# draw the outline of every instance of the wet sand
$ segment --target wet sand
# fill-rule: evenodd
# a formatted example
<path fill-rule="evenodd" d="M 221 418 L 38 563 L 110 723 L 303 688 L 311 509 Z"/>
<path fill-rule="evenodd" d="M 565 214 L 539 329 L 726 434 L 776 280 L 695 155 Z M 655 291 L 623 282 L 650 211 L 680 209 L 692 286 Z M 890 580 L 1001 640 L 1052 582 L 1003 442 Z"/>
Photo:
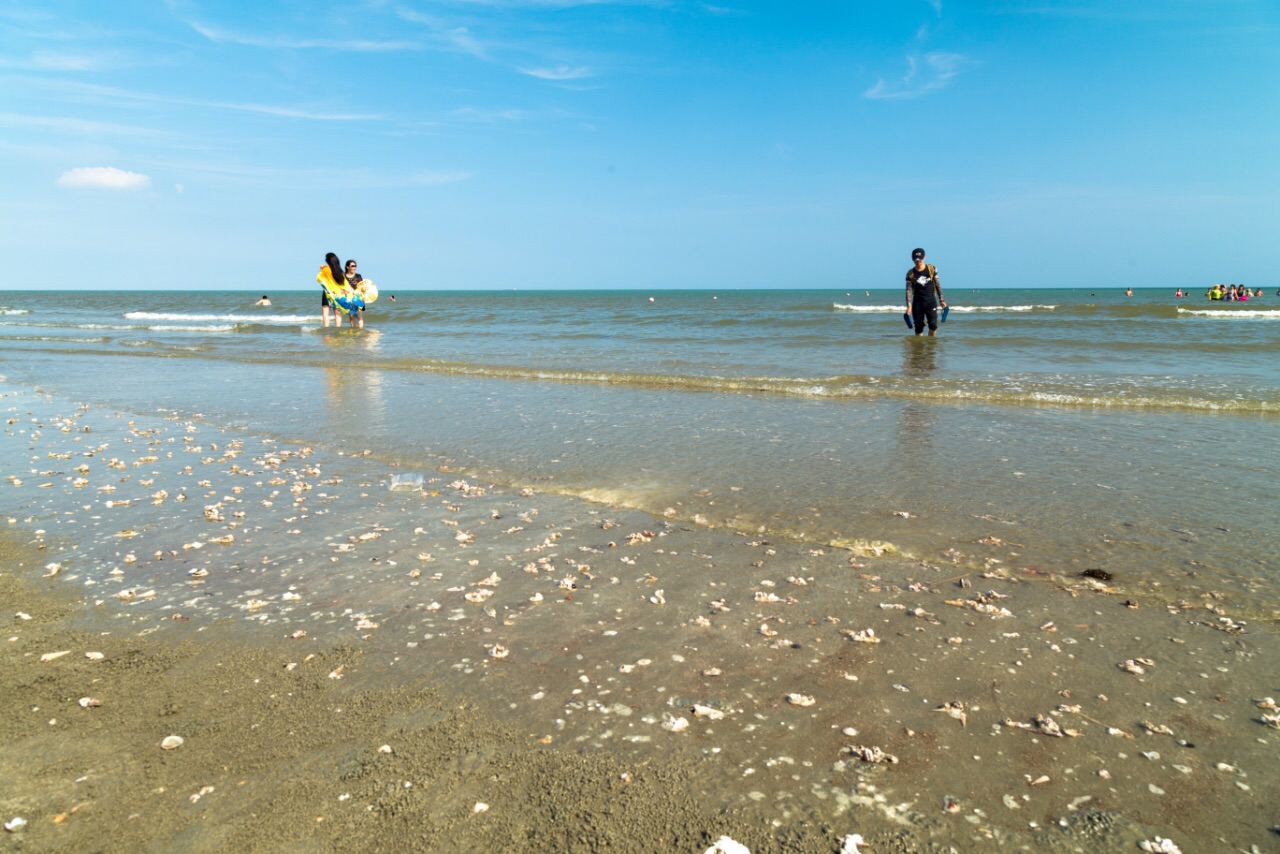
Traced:
<path fill-rule="evenodd" d="M 9 628 L 0 691 L 0 813 L 28 821 L 5 841 L 29 849 L 329 850 L 359 842 L 379 850 L 703 850 L 724 834 L 758 851 L 836 851 L 846 834 L 861 833 L 869 851 L 1126 850 L 1163 836 L 1191 850 L 1274 847 L 1280 736 L 1256 701 L 1280 694 L 1275 626 L 1245 622 L 1250 606 L 1207 592 L 1195 601 L 1169 601 L 1160 588 L 1019 565 L 1016 538 L 997 522 L 983 541 L 948 544 L 935 555 L 899 555 L 887 544 L 771 542 L 766 535 L 701 529 L 627 511 L 478 483 L 473 473 L 426 471 L 422 490 L 389 492 L 392 474 L 414 471 L 403 463 L 273 443 L 174 415 L 152 418 L 97 411 L 6 385 L 2 511 L 7 515 L 0 583 Z M 170 734 L 185 740 L 171 751 L 159 745 Z"/>

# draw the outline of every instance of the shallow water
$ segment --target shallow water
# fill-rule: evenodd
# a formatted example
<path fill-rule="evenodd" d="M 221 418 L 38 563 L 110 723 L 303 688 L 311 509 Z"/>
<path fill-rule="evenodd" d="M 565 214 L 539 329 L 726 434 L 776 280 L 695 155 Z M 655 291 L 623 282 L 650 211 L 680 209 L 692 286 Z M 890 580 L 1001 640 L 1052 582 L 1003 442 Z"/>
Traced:
<path fill-rule="evenodd" d="M 1039 847 L 1065 851 L 1081 841 L 1059 826 L 1088 810 L 1202 843 L 1265 840 L 1266 809 L 1280 789 L 1254 699 L 1274 692 L 1275 632 L 1242 621 L 1249 600 L 1221 592 L 1175 604 L 1160 582 L 1120 576 L 1114 586 L 1024 565 L 1004 522 L 985 520 L 987 535 L 919 560 L 732 533 L 567 497 L 512 490 L 426 469 L 422 492 L 391 491 L 393 475 L 413 472 L 367 455 L 341 456 L 176 416 L 128 416 L 36 397 L 9 384 L 8 458 L 22 461 L 0 493 L 5 511 L 48 547 L 61 579 L 95 603 L 85 619 L 112 630 L 172 636 L 231 619 L 254 631 L 299 635 L 300 658 L 311 638 L 360 642 L 389 681 L 425 679 L 463 701 L 493 707 L 551 747 L 607 752 L 643 764 L 675 751 L 705 759 L 686 787 L 705 802 L 744 807 L 764 821 L 847 824 L 850 830 L 907 830 L 921 843 L 946 841 L 964 850 L 994 839 L 1025 847 L 1030 832 L 1056 834 Z M 1049 714 L 1080 737 L 1054 738 L 1016 728 Z M 865 766 L 843 752 L 851 745 L 879 746 L 900 762 Z M 975 594 L 989 591 L 1010 616 L 992 617 L 967 609 Z M 934 710 L 953 700 L 966 704 L 964 723 Z M 1156 662 L 1138 676 L 1117 666 L 1137 656 Z M 872 629 L 880 643 L 857 643 L 840 632 Z M 1172 736 L 1146 734 L 1143 721 L 1171 728 Z M 812 696 L 813 706 L 796 705 L 788 695 Z M 695 704 L 725 717 L 698 717 Z"/>

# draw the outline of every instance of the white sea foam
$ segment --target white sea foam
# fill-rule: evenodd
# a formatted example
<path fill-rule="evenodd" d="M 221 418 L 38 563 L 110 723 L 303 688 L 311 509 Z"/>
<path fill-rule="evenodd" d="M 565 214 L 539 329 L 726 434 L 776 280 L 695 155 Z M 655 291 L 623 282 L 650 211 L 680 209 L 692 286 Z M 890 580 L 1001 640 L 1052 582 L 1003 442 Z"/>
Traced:
<path fill-rule="evenodd" d="M 858 305 L 838 304 L 833 304 L 834 310 L 858 312 L 902 312 L 904 308 L 900 305 Z"/>
<path fill-rule="evenodd" d="M 951 311 L 959 313 L 986 312 L 1025 312 L 1041 310 L 1050 311 L 1058 308 L 1057 304 L 1032 304 L 1030 305 L 995 306 L 950 306 Z M 876 312 L 904 312 L 904 306 L 900 304 L 890 305 L 851 305 L 838 303 L 832 305 L 835 310 L 867 313 Z"/>
<path fill-rule="evenodd" d="M 0 308 L 0 315 L 25 315 L 30 313 L 30 311 L 26 309 L 20 309 Z"/>
<path fill-rule="evenodd" d="M 1190 309 L 1179 306 L 1178 313 L 1206 317 L 1251 318 L 1280 319 L 1280 309 L 1263 310 L 1259 309 Z"/>
<path fill-rule="evenodd" d="M 268 324 L 277 325 L 314 325 L 320 321 L 314 316 L 278 315 L 204 314 L 170 313 L 137 311 L 127 313 L 123 316 L 128 320 L 167 321 L 197 323 Z"/>
<path fill-rule="evenodd" d="M 950 306 L 951 311 L 959 313 L 978 312 L 1024 312 L 1040 310 L 1055 310 L 1059 307 L 1055 304 L 1033 304 L 1031 305 L 996 306 Z"/>
<path fill-rule="evenodd" d="M 195 332 L 227 332 L 234 331 L 236 325 L 232 324 L 225 325 L 149 325 L 144 328 L 153 331 L 172 331 Z"/>

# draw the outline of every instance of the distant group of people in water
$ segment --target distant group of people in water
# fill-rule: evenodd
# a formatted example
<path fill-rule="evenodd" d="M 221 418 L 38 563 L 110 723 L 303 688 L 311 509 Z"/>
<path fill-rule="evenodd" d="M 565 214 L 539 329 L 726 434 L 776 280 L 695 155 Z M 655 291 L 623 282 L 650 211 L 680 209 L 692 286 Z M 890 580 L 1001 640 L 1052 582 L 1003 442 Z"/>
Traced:
<path fill-rule="evenodd" d="M 1251 298 L 1259 298 L 1264 295 L 1263 290 L 1259 288 L 1251 292 L 1249 288 L 1244 285 L 1237 286 L 1236 284 L 1224 285 L 1219 283 L 1212 286 L 1206 293 L 1206 297 L 1211 300 L 1240 301 L 1247 301 Z M 1280 296 L 1280 289 L 1276 292 Z"/>

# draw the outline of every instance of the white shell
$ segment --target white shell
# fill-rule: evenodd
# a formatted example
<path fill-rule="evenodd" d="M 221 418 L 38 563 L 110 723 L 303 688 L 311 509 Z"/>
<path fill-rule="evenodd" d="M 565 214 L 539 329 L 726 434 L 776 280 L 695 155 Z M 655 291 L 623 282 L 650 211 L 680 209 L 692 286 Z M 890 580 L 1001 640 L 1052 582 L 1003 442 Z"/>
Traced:
<path fill-rule="evenodd" d="M 184 744 L 184 739 L 180 736 L 172 735 L 163 739 L 160 745 L 162 749 L 169 750 L 176 749 Z"/>

